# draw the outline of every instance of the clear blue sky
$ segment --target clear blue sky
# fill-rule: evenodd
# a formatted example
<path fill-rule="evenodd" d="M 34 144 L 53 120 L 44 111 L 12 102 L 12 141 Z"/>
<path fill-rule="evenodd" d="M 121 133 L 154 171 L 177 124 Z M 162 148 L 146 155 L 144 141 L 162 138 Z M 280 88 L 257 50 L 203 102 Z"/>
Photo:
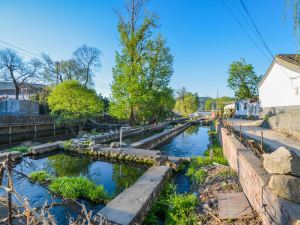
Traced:
<path fill-rule="evenodd" d="M 219 96 L 226 95 L 232 96 L 233 92 L 228 88 L 226 83 L 228 66 L 234 60 L 244 57 L 246 61 L 254 65 L 257 74 L 264 74 L 270 63 L 257 49 L 227 10 L 221 0 L 150 0 L 148 8 L 160 16 L 160 25 L 159 30 L 165 37 L 174 57 L 174 74 L 172 78 L 171 86 L 176 89 L 184 86 L 192 92 L 198 92 L 200 96 L 210 96 L 215 97 L 218 90 Z M 100 49 L 103 54 L 101 58 L 102 67 L 96 78 L 96 90 L 106 96 L 110 95 L 110 84 L 112 80 L 112 68 L 114 64 L 115 51 L 120 48 L 118 40 L 117 25 L 117 19 L 113 9 L 120 9 L 123 5 L 123 0 L 0 0 L 0 40 L 8 42 L 38 54 L 42 52 L 48 53 L 56 60 L 67 59 L 77 47 L 85 43 Z M 245 3 L 258 27 L 274 54 L 283 53 L 295 53 L 298 49 L 293 33 L 292 12 L 287 10 L 286 0 L 244 0 Z M 242 10 L 239 0 L 225 0 L 247 30 L 251 30 L 241 15 Z M 5 47 L 1 42 L 0 48 Z"/>

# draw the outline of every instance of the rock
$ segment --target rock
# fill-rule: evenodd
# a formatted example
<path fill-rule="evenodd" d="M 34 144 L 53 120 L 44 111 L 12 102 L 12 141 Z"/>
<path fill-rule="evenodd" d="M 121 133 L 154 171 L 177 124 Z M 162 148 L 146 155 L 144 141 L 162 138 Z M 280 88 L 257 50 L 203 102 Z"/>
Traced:
<path fill-rule="evenodd" d="M 300 158 L 295 152 L 291 151 L 284 147 L 280 147 L 274 152 L 270 154 L 264 154 L 263 157 L 264 158 L 263 163 L 265 169 L 270 173 L 280 174 L 291 175 L 300 176 Z"/>
<path fill-rule="evenodd" d="M 120 147 L 120 143 L 118 142 L 111 142 L 110 147 L 113 148 L 119 148 Z M 121 145 L 121 147 L 125 147 L 128 145 L 126 143 L 122 142 Z"/>
<path fill-rule="evenodd" d="M 288 175 L 274 175 L 270 178 L 268 186 L 271 190 L 277 195 L 288 200 L 296 203 L 300 203 L 300 178 Z"/>

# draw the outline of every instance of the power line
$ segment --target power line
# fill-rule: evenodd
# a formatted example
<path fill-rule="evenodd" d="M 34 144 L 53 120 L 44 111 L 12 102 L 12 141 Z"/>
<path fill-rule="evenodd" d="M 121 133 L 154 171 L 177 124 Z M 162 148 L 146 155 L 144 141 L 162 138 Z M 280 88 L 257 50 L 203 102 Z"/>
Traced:
<path fill-rule="evenodd" d="M 0 40 L 0 42 L 4 44 L 17 49 L 27 53 L 31 55 L 33 55 L 37 57 L 42 58 L 41 56 L 25 49 L 17 46 L 15 45 L 2 40 Z"/>
<path fill-rule="evenodd" d="M 268 61 L 273 61 L 269 59 L 269 58 L 256 42 L 249 33 L 243 25 L 236 16 L 230 8 L 225 1 L 226 0 L 224 0 L 222 1 L 225 7 L 229 12 L 234 19 L 239 25 L 248 37 L 261 53 L 265 56 Z"/>
<path fill-rule="evenodd" d="M 240 0 L 240 2 L 243 8 L 250 20 L 254 28 L 261 40 L 267 51 L 272 57 L 273 59 L 274 57 L 274 56 L 272 52 L 266 42 L 263 38 L 259 30 L 251 16 L 246 6 L 243 1 L 244 0 Z"/>

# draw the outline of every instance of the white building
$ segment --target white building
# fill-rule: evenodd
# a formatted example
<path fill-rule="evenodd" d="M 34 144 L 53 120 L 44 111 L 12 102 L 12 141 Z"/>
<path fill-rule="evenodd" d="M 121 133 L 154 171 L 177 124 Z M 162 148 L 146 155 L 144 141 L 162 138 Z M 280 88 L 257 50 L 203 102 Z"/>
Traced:
<path fill-rule="evenodd" d="M 249 117 L 253 117 L 258 118 L 259 116 L 260 110 L 260 106 L 259 101 L 247 99 L 245 100 L 240 100 L 235 102 L 235 116 L 238 117 L 245 118 Z"/>
<path fill-rule="evenodd" d="M 300 107 L 300 55 L 292 54 L 282 54 L 276 56 L 259 85 L 259 97 L 262 109 L 264 114 L 276 109 L 287 111 L 296 109 Z"/>

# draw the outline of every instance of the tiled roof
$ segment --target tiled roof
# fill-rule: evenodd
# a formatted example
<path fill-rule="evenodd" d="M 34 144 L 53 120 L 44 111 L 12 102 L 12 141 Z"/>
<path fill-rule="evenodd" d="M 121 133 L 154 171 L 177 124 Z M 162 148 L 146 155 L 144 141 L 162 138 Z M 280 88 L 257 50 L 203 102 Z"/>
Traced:
<path fill-rule="evenodd" d="M 300 66 L 300 54 L 281 54 L 277 55 L 277 57 L 287 62 L 291 63 L 295 65 Z"/>

